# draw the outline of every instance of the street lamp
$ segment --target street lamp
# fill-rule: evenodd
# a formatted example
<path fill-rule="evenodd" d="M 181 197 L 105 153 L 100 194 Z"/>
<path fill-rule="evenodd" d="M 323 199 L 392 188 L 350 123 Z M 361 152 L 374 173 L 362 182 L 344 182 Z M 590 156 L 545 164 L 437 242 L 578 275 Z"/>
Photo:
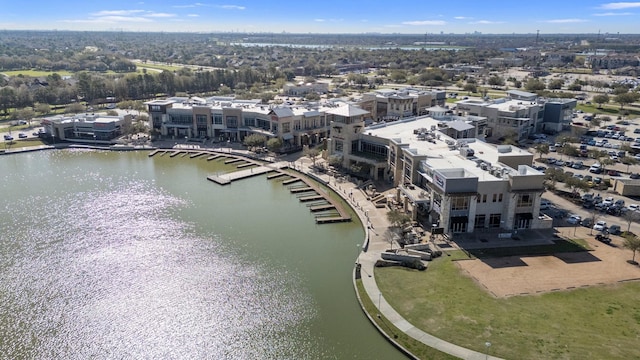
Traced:
<path fill-rule="evenodd" d="M 356 244 L 357 252 L 356 265 L 360 264 L 359 263 L 360 246 L 360 245 L 361 244 Z"/>
<path fill-rule="evenodd" d="M 485 341 L 486 351 L 486 355 L 485 353 L 486 357 L 484 358 L 488 359 L 488 354 L 490 346 L 491 348 L 491 344 L 488 340 L 486 343 Z"/>

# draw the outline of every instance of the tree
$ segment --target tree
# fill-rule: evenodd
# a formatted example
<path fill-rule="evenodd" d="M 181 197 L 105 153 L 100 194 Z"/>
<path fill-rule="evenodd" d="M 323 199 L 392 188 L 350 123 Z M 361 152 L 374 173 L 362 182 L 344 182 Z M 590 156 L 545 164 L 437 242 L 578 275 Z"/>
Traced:
<path fill-rule="evenodd" d="M 243 140 L 244 145 L 245 145 L 250 148 L 251 152 L 252 151 L 256 148 L 254 147 L 258 147 L 265 146 L 263 145 L 267 142 L 267 138 L 265 135 L 257 134 L 253 134 L 246 136 Z"/>
<path fill-rule="evenodd" d="M 35 105 L 35 112 L 41 116 L 45 116 L 45 115 L 50 113 L 51 111 L 51 106 L 45 103 L 39 103 Z"/>
<path fill-rule="evenodd" d="M 391 225 L 393 227 L 402 229 L 409 221 L 410 223 L 410 216 L 405 213 L 401 211 L 394 209 L 389 211 L 388 211 L 386 215 L 387 219 Z"/>
<path fill-rule="evenodd" d="M 597 128 L 599 127 L 601 123 L 601 119 L 599 118 L 594 117 L 590 120 L 589 124 L 589 128 Z"/>
<path fill-rule="evenodd" d="M 549 146 L 548 144 L 540 143 L 535 146 L 535 150 L 537 151 L 539 155 L 539 159 L 542 159 L 542 156 L 548 154 L 549 152 Z"/>
<path fill-rule="evenodd" d="M 626 233 L 630 233 L 630 227 L 632 222 L 636 222 L 640 219 L 640 215 L 637 211 L 631 210 L 629 210 L 623 214 L 623 218 L 627 224 L 628 225 Z"/>
<path fill-rule="evenodd" d="M 605 104 L 609 102 L 610 100 L 609 96 L 605 94 L 598 94 L 593 97 L 593 102 L 597 104 L 598 104 L 598 108 L 601 109 L 603 104 Z"/>
<path fill-rule="evenodd" d="M 627 234 L 624 237 L 624 241 L 623 246 L 633 252 L 633 256 L 631 260 L 629 262 L 633 264 L 638 264 L 635 260 L 635 256 L 637 251 L 640 250 L 640 238 L 636 237 L 635 235 Z"/>
<path fill-rule="evenodd" d="M 85 105 L 84 105 L 80 103 L 72 103 L 65 108 L 65 112 L 70 113 L 77 114 L 82 112 L 86 109 Z"/>
<path fill-rule="evenodd" d="M 561 89 L 564 84 L 564 80 L 560 79 L 555 79 L 551 81 L 550 80 L 548 87 L 548 89 L 553 90 Z"/>
<path fill-rule="evenodd" d="M 629 171 L 629 169 L 631 165 L 635 165 L 639 163 L 637 159 L 633 157 L 627 156 L 625 156 L 620 159 L 620 160 L 623 164 L 627 165 L 627 174 Z"/>
<path fill-rule="evenodd" d="M 614 101 L 620 104 L 620 109 L 624 109 L 624 105 L 630 104 L 637 100 L 638 98 L 637 94 L 628 92 L 627 93 L 623 93 L 616 96 Z"/>
<path fill-rule="evenodd" d="M 605 156 L 607 157 L 603 157 L 600 161 L 601 165 L 602 165 L 603 173 L 606 173 L 606 166 L 615 164 L 615 161 L 610 158 L 611 157 Z"/>
<path fill-rule="evenodd" d="M 469 94 L 478 92 L 477 91 L 477 86 L 474 84 L 467 83 L 464 87 L 463 90 L 468 92 Z"/>
<path fill-rule="evenodd" d="M 544 82 L 538 79 L 533 78 L 529 78 L 525 86 L 525 89 L 529 91 L 540 91 L 545 89 L 545 85 Z"/>
<path fill-rule="evenodd" d="M 503 86 L 505 83 L 503 78 L 499 76 L 495 75 L 491 77 L 490 77 L 488 81 L 488 84 L 492 86 Z"/>
<path fill-rule="evenodd" d="M 312 163 L 315 168 L 317 158 L 320 154 L 320 152 L 318 149 L 314 148 L 305 147 L 303 154 L 307 157 L 312 160 Z"/>
<path fill-rule="evenodd" d="M 30 127 L 31 125 L 31 121 L 35 116 L 35 112 L 30 108 L 24 108 L 22 109 L 21 109 L 16 112 L 17 118 L 21 120 L 26 120 L 28 123 Z"/>
<path fill-rule="evenodd" d="M 585 190 L 589 187 L 588 186 L 586 182 L 578 178 L 572 177 L 566 177 L 565 180 L 565 187 L 571 189 L 572 193 L 572 194 L 575 198 L 578 194 L 578 190 Z"/>
<path fill-rule="evenodd" d="M 272 138 L 268 140 L 266 144 L 267 147 L 270 151 L 275 152 L 281 149 L 283 144 L 283 143 L 282 139 L 278 138 Z"/>

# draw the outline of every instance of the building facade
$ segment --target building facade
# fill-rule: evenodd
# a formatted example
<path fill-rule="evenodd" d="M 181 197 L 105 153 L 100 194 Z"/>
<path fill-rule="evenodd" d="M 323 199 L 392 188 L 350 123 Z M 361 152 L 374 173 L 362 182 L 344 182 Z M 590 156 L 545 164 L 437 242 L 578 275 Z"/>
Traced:
<path fill-rule="evenodd" d="M 41 123 L 44 129 L 44 136 L 60 141 L 92 143 L 96 142 L 103 143 L 115 143 L 115 139 L 122 134 L 125 127 L 131 125 L 132 115 L 113 116 L 109 116 L 97 114 L 79 114 L 74 116 L 55 116 L 44 118 Z"/>
<path fill-rule="evenodd" d="M 164 100 L 155 100 L 144 103 L 148 106 L 150 126 L 163 136 L 178 139 L 186 138 L 211 139 L 218 141 L 241 141 L 250 134 L 261 134 L 271 138 L 277 137 L 282 139 L 286 147 L 298 147 L 318 144 L 329 136 L 329 122 L 325 110 L 339 106 L 332 103 L 328 103 L 320 105 L 280 106 L 262 104 L 260 100 L 237 100 L 231 97 L 191 98 L 179 98 L 175 97 Z"/>
<path fill-rule="evenodd" d="M 453 117 L 436 119 L 426 116 L 370 126 L 357 131 L 358 124 L 351 122 L 348 128 L 352 130 L 348 139 L 354 151 L 342 153 L 345 165 L 368 162 L 370 171 L 369 175 L 375 179 L 391 181 L 398 188 L 398 201 L 417 219 L 421 214 L 431 224 L 436 224 L 447 233 L 472 232 L 479 229 L 493 229 L 508 232 L 524 229 L 550 228 L 553 220 L 540 214 L 540 202 L 543 191 L 544 174 L 532 168 L 533 154 L 509 145 L 494 146 L 472 136 L 484 119 L 476 117 Z M 331 142 L 335 135 L 332 131 Z"/>

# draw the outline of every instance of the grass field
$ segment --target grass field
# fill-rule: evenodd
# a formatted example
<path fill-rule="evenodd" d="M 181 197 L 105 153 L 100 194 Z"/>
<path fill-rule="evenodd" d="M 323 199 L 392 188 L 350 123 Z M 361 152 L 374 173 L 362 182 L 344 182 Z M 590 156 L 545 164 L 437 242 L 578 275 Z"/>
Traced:
<path fill-rule="evenodd" d="M 439 360 L 457 359 L 457 358 L 429 347 L 413 339 L 397 328 L 383 316 L 377 317 L 378 312 L 377 309 L 370 298 L 368 297 L 361 280 L 356 280 L 356 290 L 359 294 L 364 307 L 366 311 L 374 320 L 379 327 L 384 330 L 385 333 L 399 343 L 410 352 L 422 359 Z"/>
<path fill-rule="evenodd" d="M 176 71 L 181 69 L 182 67 L 178 66 L 174 66 L 161 64 L 156 64 L 140 63 L 136 63 L 136 66 L 138 70 L 140 70 L 144 68 L 157 70 L 161 70 Z"/>
<path fill-rule="evenodd" d="M 445 340 L 481 352 L 486 351 L 485 342 L 491 342 L 490 354 L 508 359 L 535 359 L 539 358 L 578 359 L 582 358 L 601 359 L 623 359 L 640 358 L 640 283 L 636 282 L 566 291 L 555 292 L 534 296 L 521 296 L 497 299 L 491 296 L 468 277 L 461 274 L 454 260 L 467 258 L 462 252 L 455 252 L 431 262 L 427 271 L 422 272 L 401 268 L 375 268 L 375 274 L 378 285 L 391 305 L 411 323 L 421 329 Z"/>
<path fill-rule="evenodd" d="M 57 71 L 50 71 L 30 70 L 15 70 L 11 71 L 4 71 L 1 73 L 10 76 L 16 76 L 20 75 L 32 77 L 45 77 L 54 73 L 56 73 L 62 76 L 68 76 L 73 75 L 73 72 L 63 70 Z"/>
<path fill-rule="evenodd" d="M 13 149 L 27 147 L 32 147 L 36 146 L 45 145 L 40 139 L 26 139 L 24 140 L 15 140 L 10 143 L 12 144 L 7 144 L 10 142 L 4 141 L 0 142 L 0 149 Z"/>

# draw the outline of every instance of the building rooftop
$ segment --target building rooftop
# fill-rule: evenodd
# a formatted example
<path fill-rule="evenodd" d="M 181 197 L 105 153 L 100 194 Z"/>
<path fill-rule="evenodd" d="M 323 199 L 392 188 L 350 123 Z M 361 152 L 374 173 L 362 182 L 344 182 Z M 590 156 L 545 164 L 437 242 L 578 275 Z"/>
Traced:
<path fill-rule="evenodd" d="M 457 121 L 446 121 L 438 120 L 428 117 L 413 118 L 384 124 L 378 124 L 365 128 L 364 133 L 368 135 L 388 139 L 397 144 L 405 144 L 404 150 L 415 156 L 424 156 L 429 167 L 436 169 L 464 169 L 469 176 L 476 176 L 482 181 L 498 180 L 502 177 L 495 176 L 488 170 L 492 167 L 497 168 L 505 168 L 505 172 L 514 175 L 527 175 L 532 171 L 539 175 L 540 173 L 530 167 L 523 173 L 501 164 L 499 159 L 503 160 L 507 157 L 531 156 L 529 152 L 511 145 L 493 145 L 477 139 L 452 139 L 440 131 L 450 127 L 456 128 L 473 127 L 470 123 L 460 121 L 461 117 L 457 117 Z M 473 151 L 473 156 L 462 156 L 460 147 L 467 147 Z"/>

